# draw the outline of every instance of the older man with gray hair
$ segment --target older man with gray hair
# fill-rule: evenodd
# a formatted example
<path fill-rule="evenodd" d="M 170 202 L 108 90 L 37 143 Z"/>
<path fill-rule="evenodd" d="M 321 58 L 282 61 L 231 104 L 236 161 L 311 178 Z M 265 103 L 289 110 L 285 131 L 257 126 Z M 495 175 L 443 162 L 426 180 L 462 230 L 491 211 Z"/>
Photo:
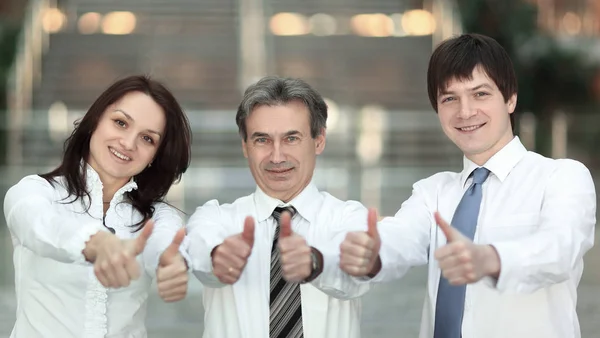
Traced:
<path fill-rule="evenodd" d="M 204 337 L 217 338 L 241 337 L 246 338 L 319 338 L 360 337 L 360 296 L 368 290 L 368 285 L 360 285 L 339 269 L 339 247 L 348 232 L 359 230 L 374 231 L 377 215 L 356 201 L 342 201 L 325 192 L 320 192 L 312 181 L 317 157 L 325 149 L 327 108 L 322 96 L 302 80 L 267 76 L 248 88 L 238 109 L 236 119 L 241 139 L 242 148 L 257 186 L 253 194 L 239 198 L 231 204 L 220 204 L 215 199 L 196 209 L 187 226 L 189 243 L 188 248 L 193 272 L 204 285 L 205 328 Z"/>

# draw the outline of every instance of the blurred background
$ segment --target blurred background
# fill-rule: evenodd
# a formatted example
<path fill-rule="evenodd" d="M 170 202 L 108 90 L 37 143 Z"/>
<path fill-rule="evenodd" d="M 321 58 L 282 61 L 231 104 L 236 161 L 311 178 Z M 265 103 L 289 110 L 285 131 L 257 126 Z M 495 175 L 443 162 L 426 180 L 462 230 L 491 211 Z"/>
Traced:
<path fill-rule="evenodd" d="M 63 143 L 74 123 L 109 84 L 127 75 L 143 72 L 167 83 L 185 108 L 194 128 L 193 162 L 181 183 L 173 187 L 168 198 L 188 214 L 213 197 L 225 203 L 254 191 L 254 183 L 242 155 L 234 118 L 243 89 L 263 76 L 272 74 L 304 78 L 325 96 L 329 105 L 328 142 L 324 155 L 319 158 L 315 181 L 319 187 L 342 199 L 355 199 L 392 216 L 410 193 L 412 183 L 441 170 L 461 170 L 461 153 L 444 137 L 426 95 L 426 67 L 433 48 L 444 39 L 463 32 L 480 32 L 496 38 L 510 53 L 519 77 L 518 133 L 527 148 L 555 158 L 570 157 L 586 163 L 596 179 L 600 174 L 600 116 L 597 108 L 600 97 L 600 0 L 139 0 L 0 0 L 0 191 L 2 195 L 24 175 L 45 172 L 59 164 Z M 380 286 L 364 297 L 363 337 L 417 337 L 426 281 L 425 268 L 415 268 L 401 281 Z M 147 323 L 150 337 L 201 337 L 202 325 L 201 285 L 194 279 L 187 299 L 175 304 L 163 304 L 154 293 L 151 298 Z M 597 245 L 586 257 L 586 266 L 580 287 L 578 307 L 583 337 L 600 337 L 600 250 Z M 2 216 L 0 222 L 0 336 L 8 336 L 14 323 L 16 306 L 11 242 Z"/>

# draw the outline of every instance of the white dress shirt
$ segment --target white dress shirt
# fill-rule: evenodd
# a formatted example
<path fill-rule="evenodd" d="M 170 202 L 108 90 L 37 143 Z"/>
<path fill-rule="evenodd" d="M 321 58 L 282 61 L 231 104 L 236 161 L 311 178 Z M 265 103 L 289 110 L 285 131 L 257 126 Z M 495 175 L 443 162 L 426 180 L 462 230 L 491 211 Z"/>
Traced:
<path fill-rule="evenodd" d="M 145 321 L 148 292 L 158 261 L 159 254 L 168 246 L 178 228 L 183 226 L 182 219 L 174 209 L 163 203 L 155 205 L 155 228 L 147 243 L 144 253 L 137 258 L 142 270 L 141 276 L 127 287 L 118 289 L 107 289 L 100 284 L 93 271 L 93 265 L 85 261 L 82 251 L 90 237 L 99 231 L 107 231 L 103 224 L 102 183 L 92 167 L 86 166 L 87 186 L 92 201 L 89 211 L 81 200 L 71 203 L 64 203 L 72 200 L 64 187 L 64 178 L 59 176 L 53 186 L 37 175 L 27 176 L 8 190 L 4 202 L 4 212 L 14 248 L 15 283 L 17 302 L 16 322 L 10 338 L 58 337 L 63 338 L 97 338 L 104 337 L 133 338 L 146 337 Z M 137 184 L 131 181 L 115 193 L 106 215 L 106 225 L 114 229 L 118 238 L 129 239 L 137 237 L 140 232 L 132 232 L 133 227 L 143 216 L 124 201 L 124 193 L 137 188 Z"/>
<path fill-rule="evenodd" d="M 257 188 L 255 193 L 238 199 L 234 203 L 221 205 L 215 200 L 210 201 L 197 209 L 188 222 L 188 253 L 192 263 L 191 268 L 200 281 L 204 284 L 203 299 L 205 310 L 205 338 L 269 338 L 269 309 L 270 263 L 271 250 L 277 223 L 271 215 L 275 207 L 286 205 L 279 200 L 270 197 Z M 369 290 L 368 284 L 360 285 L 339 269 L 339 247 L 348 231 L 367 230 L 367 209 L 358 202 L 338 200 L 326 192 L 320 192 L 312 183 L 288 204 L 295 207 L 298 212 L 292 220 L 292 230 L 306 239 L 308 245 L 317 248 L 324 255 L 324 268 L 322 274 L 310 283 L 301 284 L 302 318 L 305 338 L 355 338 L 360 336 L 361 301 L 358 297 Z M 244 218 L 252 215 L 256 221 L 254 246 L 244 269 L 238 281 L 232 285 L 222 285 L 212 273 L 211 251 L 227 237 L 243 232 Z"/>
<path fill-rule="evenodd" d="M 587 168 L 577 161 L 565 159 L 554 160 L 526 150 L 516 137 L 483 165 L 492 172 L 483 185 L 483 196 L 474 243 L 491 244 L 497 249 L 501 263 L 501 273 L 497 281 L 487 277 L 481 281 L 467 286 L 462 331 L 462 338 L 579 338 L 581 334 L 576 310 L 577 288 L 583 269 L 583 255 L 593 246 L 596 208 L 595 186 Z M 463 171 L 459 173 L 442 172 L 415 183 L 411 197 L 403 203 L 397 214 L 380 221 L 379 230 L 383 242 L 381 252 L 382 270 L 372 281 L 382 281 L 400 278 L 411 266 L 429 263 L 427 293 L 424 305 L 420 338 L 431 338 L 433 334 L 436 301 L 440 272 L 437 260 L 433 259 L 435 250 L 446 243 L 446 238 L 433 219 L 433 213 L 438 209 L 443 218 L 450 222 L 461 198 L 472 182 L 468 175 L 479 166 L 465 158 Z"/>

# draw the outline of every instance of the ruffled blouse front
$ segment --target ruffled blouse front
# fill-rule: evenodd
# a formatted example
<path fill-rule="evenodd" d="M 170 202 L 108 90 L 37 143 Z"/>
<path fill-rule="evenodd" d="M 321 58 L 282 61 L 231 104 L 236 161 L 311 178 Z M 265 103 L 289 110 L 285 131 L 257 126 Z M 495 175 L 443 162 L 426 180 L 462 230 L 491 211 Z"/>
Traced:
<path fill-rule="evenodd" d="M 37 175 L 27 176 L 9 190 L 5 198 L 4 209 L 14 248 L 15 282 L 18 308 L 17 319 L 11 337 L 20 338 L 48 337 L 75 338 L 127 337 L 146 337 L 145 322 L 147 297 L 155 266 L 145 266 L 142 254 L 137 258 L 144 273 L 127 287 L 118 289 L 104 288 L 94 274 L 93 265 L 85 261 L 82 251 L 90 237 L 99 231 L 108 231 L 103 224 L 102 185 L 97 173 L 87 165 L 86 173 L 91 202 L 86 198 L 73 203 L 64 203 L 67 192 L 63 185 L 64 181 L 61 177 L 53 186 Z M 132 239 L 140 234 L 131 226 L 141 220 L 141 215 L 128 203 L 123 203 L 125 193 L 137 188 L 137 184 L 132 180 L 120 189 L 114 196 L 105 217 L 104 224 L 114 229 L 117 236 L 124 239 Z M 174 230 L 181 224 L 179 218 L 173 218 Z M 156 247 L 156 251 L 161 252 L 162 247 Z M 158 208 L 156 212 L 166 214 Z"/>

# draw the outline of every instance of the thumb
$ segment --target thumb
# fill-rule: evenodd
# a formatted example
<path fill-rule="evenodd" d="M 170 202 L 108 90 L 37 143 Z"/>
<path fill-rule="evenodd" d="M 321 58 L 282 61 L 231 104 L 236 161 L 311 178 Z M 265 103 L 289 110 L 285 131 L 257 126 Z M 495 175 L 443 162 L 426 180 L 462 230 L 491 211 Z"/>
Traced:
<path fill-rule="evenodd" d="M 457 240 L 460 236 L 460 235 L 457 230 L 448 223 L 441 217 L 440 213 L 436 211 L 434 214 L 435 219 L 438 226 L 441 229 L 445 236 L 447 240 L 447 242 L 451 242 Z"/>
<path fill-rule="evenodd" d="M 291 215 L 289 212 L 285 211 L 281 214 L 280 225 L 280 238 L 292 236 L 291 219 Z"/>
<path fill-rule="evenodd" d="M 244 226 L 242 235 L 242 239 L 251 247 L 253 247 L 254 242 L 255 222 L 253 218 L 254 217 L 249 216 L 245 218 Z"/>
<path fill-rule="evenodd" d="M 174 258 L 179 254 L 179 248 L 185 236 L 185 228 L 182 228 L 177 231 L 171 243 L 163 253 L 160 258 L 159 265 L 164 266 L 173 263 Z"/>
<path fill-rule="evenodd" d="M 140 234 L 136 239 L 135 246 L 135 251 L 136 255 L 140 254 L 144 249 L 145 246 L 148 239 L 151 235 L 153 230 L 154 224 L 154 220 L 150 219 L 146 221 Z"/>
<path fill-rule="evenodd" d="M 370 208 L 368 211 L 368 215 L 367 219 L 368 227 L 367 234 L 372 238 L 379 238 L 379 236 L 377 226 L 377 219 L 378 221 L 377 210 L 374 208 Z"/>

